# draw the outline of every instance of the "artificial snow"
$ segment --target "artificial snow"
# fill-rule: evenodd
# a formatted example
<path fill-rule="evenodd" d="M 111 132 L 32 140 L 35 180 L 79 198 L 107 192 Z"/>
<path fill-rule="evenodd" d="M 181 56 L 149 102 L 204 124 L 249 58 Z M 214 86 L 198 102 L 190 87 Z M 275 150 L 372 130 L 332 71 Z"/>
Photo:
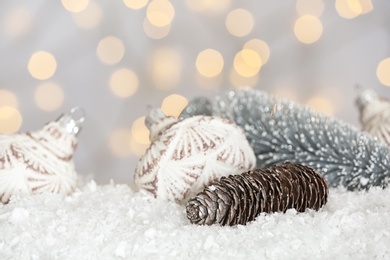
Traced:
<path fill-rule="evenodd" d="M 262 214 L 245 226 L 194 226 L 187 220 L 184 206 L 156 199 L 146 192 L 135 192 L 127 185 L 117 185 L 113 184 L 101 186 L 92 181 L 69 196 L 54 194 L 45 194 L 30 196 L 14 196 L 8 205 L 0 205 L 0 259 L 232 259 L 373 259 L 390 258 L 390 193 L 390 189 L 373 188 L 369 191 L 351 192 L 341 189 L 330 189 L 328 203 L 318 212 L 311 210 L 299 214 L 293 209 L 284 213 Z"/>

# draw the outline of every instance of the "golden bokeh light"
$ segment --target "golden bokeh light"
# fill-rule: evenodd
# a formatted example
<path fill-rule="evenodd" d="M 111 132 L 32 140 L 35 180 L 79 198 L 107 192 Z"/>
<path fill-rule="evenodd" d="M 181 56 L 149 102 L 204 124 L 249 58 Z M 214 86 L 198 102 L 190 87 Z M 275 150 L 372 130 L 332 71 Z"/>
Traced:
<path fill-rule="evenodd" d="M 382 84 L 386 86 L 390 86 L 390 57 L 385 59 L 384 59 L 378 64 L 376 72 L 377 77 Z"/>
<path fill-rule="evenodd" d="M 113 72 L 111 76 L 109 81 L 109 85 L 113 93 L 119 97 L 125 98 L 133 95 L 137 90 L 139 86 L 139 80 L 137 74 L 133 71 L 129 69 L 125 68 L 123 68 Z"/>
<path fill-rule="evenodd" d="M 169 90 L 177 86 L 179 82 L 181 74 L 182 67 L 182 63 L 181 58 L 179 54 L 176 50 L 168 48 L 161 48 L 152 53 L 150 60 L 150 64 L 149 68 L 151 69 L 151 74 L 153 82 L 156 88 L 163 90 Z"/>
<path fill-rule="evenodd" d="M 243 49 L 240 53 L 243 60 L 248 66 L 255 68 L 260 68 L 262 65 L 262 61 L 260 56 L 256 51 L 249 49 Z"/>
<path fill-rule="evenodd" d="M 98 57 L 102 63 L 112 65 L 117 63 L 120 62 L 124 55 L 125 51 L 125 47 L 121 39 L 118 38 L 113 36 L 107 36 L 99 41 L 96 52 Z"/>
<path fill-rule="evenodd" d="M 196 60 L 196 67 L 198 72 L 202 75 L 206 77 L 214 77 L 220 74 L 223 68 L 224 64 L 224 60 L 222 56 L 217 50 L 211 49 L 205 49 L 198 54 Z"/>
<path fill-rule="evenodd" d="M 373 9 L 373 5 L 371 0 L 359 0 L 362 10 L 362 14 L 365 14 L 372 11 Z"/>
<path fill-rule="evenodd" d="M 231 4 L 232 0 L 186 0 L 186 2 L 190 9 L 191 9 L 198 12 L 202 12 L 219 13 L 226 10 Z"/>
<path fill-rule="evenodd" d="M 82 11 L 86 9 L 88 7 L 90 0 L 61 0 L 62 4 L 66 10 L 67 10 L 73 13 L 77 13 Z"/>
<path fill-rule="evenodd" d="M 167 0 L 154 0 L 149 3 L 149 4 L 147 8 L 146 16 L 149 21 L 152 25 L 160 27 L 164 27 L 172 23 L 173 17 L 174 19 L 175 11 L 173 5 Z"/>
<path fill-rule="evenodd" d="M 56 71 L 57 67 L 57 63 L 55 58 L 51 53 L 44 51 L 36 51 L 30 58 L 28 64 L 28 70 L 32 77 L 33 77 L 40 80 L 44 80 L 49 78 L 53 76 Z"/>
<path fill-rule="evenodd" d="M 269 47 L 267 43 L 259 39 L 253 39 L 248 41 L 244 44 L 243 49 L 249 49 L 254 51 L 257 52 L 261 59 L 262 64 L 268 63 L 267 62 L 270 56 L 270 51 Z"/>
<path fill-rule="evenodd" d="M 73 14 L 73 19 L 77 26 L 84 29 L 91 29 L 97 27 L 100 23 L 102 19 L 103 12 L 101 6 L 95 2 L 91 2 L 86 9 L 81 12 Z"/>
<path fill-rule="evenodd" d="M 319 96 L 317 96 L 310 98 L 307 102 L 307 106 L 308 106 L 321 113 L 323 113 L 327 115 L 333 115 L 334 113 L 334 109 L 333 105 L 329 100 Z"/>
<path fill-rule="evenodd" d="M 8 106 L 2 106 L 4 107 L 0 107 L 0 133 L 3 134 L 12 134 L 17 132 L 20 128 L 23 120 L 19 110 L 14 107 Z"/>
<path fill-rule="evenodd" d="M 163 27 L 157 26 L 152 25 L 148 19 L 146 18 L 145 18 L 143 23 L 143 27 L 144 31 L 149 38 L 156 39 L 161 39 L 167 36 L 170 31 L 171 27 L 171 24 L 169 24 Z"/>
<path fill-rule="evenodd" d="M 359 0 L 336 0 L 335 5 L 336 10 L 338 14 L 342 17 L 347 19 L 351 19 L 356 17 L 360 15 L 363 11 L 362 6 Z"/>
<path fill-rule="evenodd" d="M 146 6 L 149 1 L 150 0 L 123 0 L 124 3 L 128 8 L 138 10 L 136 9 L 140 9 Z"/>
<path fill-rule="evenodd" d="M 234 88 L 245 88 L 250 87 L 248 88 L 256 87 L 254 86 L 258 83 L 259 77 L 258 73 L 253 76 L 249 77 L 244 77 L 238 74 L 236 70 L 233 67 L 232 70 L 230 72 L 229 78 L 230 82 Z"/>
<path fill-rule="evenodd" d="M 13 92 L 4 89 L 0 89 L 0 107 L 7 106 L 13 107 L 16 108 L 18 107 L 18 100 L 16 96 Z"/>
<path fill-rule="evenodd" d="M 130 129 L 124 128 L 119 128 L 114 131 L 109 138 L 108 143 L 109 149 L 114 156 L 121 157 L 126 157 L 131 155 L 131 141 L 132 137 Z"/>
<path fill-rule="evenodd" d="M 10 11 L 5 14 L 4 23 L 4 27 L 5 33 L 12 37 L 17 37 L 21 36 L 25 34 L 30 30 L 32 22 L 33 21 L 31 12 L 26 8 L 24 7 L 18 7 Z"/>
<path fill-rule="evenodd" d="M 252 14 L 248 11 L 244 9 L 239 8 L 232 11 L 228 13 L 225 24 L 227 29 L 232 36 L 242 37 L 250 33 L 252 30 L 254 26 L 254 20 Z"/>
<path fill-rule="evenodd" d="M 162 111 L 168 116 L 172 116 L 176 118 L 178 118 L 178 117 L 182 111 L 187 105 L 188 104 L 188 100 L 184 97 L 180 95 L 176 94 L 174 94 L 167 96 L 163 101 L 161 107 Z"/>
<path fill-rule="evenodd" d="M 133 139 L 138 143 L 148 145 L 146 144 L 150 144 L 149 134 L 150 132 L 148 128 L 146 127 L 145 122 L 145 117 L 140 117 L 134 121 L 131 127 L 131 134 Z"/>
<path fill-rule="evenodd" d="M 310 44 L 316 42 L 321 36 L 323 31 L 323 27 L 321 22 L 320 19 L 314 16 L 310 15 L 304 15 L 297 19 L 295 23 L 294 30 L 295 35 L 299 41 L 306 44 Z"/>
<path fill-rule="evenodd" d="M 298 0 L 296 4 L 296 8 L 297 12 L 300 16 L 307 15 L 312 15 L 318 17 L 320 17 L 324 11 L 325 5 L 323 1 L 324 0 Z"/>
<path fill-rule="evenodd" d="M 242 76 L 243 77 L 252 77 L 256 75 L 259 71 L 262 65 L 262 61 L 259 55 L 256 51 L 249 49 L 243 49 L 236 54 L 234 60 L 234 68 L 238 75 Z"/>
<path fill-rule="evenodd" d="M 64 98 L 64 94 L 62 88 L 58 85 L 54 83 L 46 82 L 37 87 L 34 97 L 35 102 L 39 108 L 45 111 L 53 111 L 57 109 L 63 104 Z"/>

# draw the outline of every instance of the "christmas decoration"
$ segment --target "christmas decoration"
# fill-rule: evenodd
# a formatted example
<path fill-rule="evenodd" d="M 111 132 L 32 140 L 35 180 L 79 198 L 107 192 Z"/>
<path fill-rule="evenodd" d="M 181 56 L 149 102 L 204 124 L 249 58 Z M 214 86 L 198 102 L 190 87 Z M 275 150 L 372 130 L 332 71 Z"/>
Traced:
<path fill-rule="evenodd" d="M 68 194 L 76 187 L 76 174 L 72 157 L 77 144 L 76 136 L 81 128 L 81 125 L 85 119 L 83 111 L 79 108 L 75 107 L 68 113 L 63 115 L 53 122 L 48 123 L 40 131 L 11 135 L 0 135 L 0 199 L 2 203 L 7 203 L 12 195 L 17 193 L 32 194 L 37 194 L 45 192 L 60 193 Z"/>
<path fill-rule="evenodd" d="M 226 95 L 217 96 L 209 113 L 230 119 L 245 130 L 247 138 L 252 146 L 257 157 L 257 167 L 261 168 L 287 161 L 305 164 L 323 173 L 330 187 L 343 186 L 350 190 L 366 189 L 375 186 L 386 187 L 390 179 L 390 147 L 379 142 L 367 134 L 362 133 L 352 126 L 337 119 L 320 114 L 307 107 L 302 106 L 291 101 L 273 97 L 262 91 L 254 90 L 229 91 Z M 200 99 L 194 99 L 184 110 L 181 117 L 197 115 L 196 103 Z"/>
<path fill-rule="evenodd" d="M 208 225 L 216 224 L 225 225 L 235 225 L 239 224 L 244 225 L 250 221 L 254 220 L 260 213 L 284 212 L 288 209 L 294 208 L 299 212 L 303 212 L 308 208 L 318 210 L 327 202 L 328 190 L 326 182 L 322 176 L 309 167 L 297 164 L 287 162 L 282 165 L 263 169 L 258 169 L 237 175 L 232 175 L 228 177 L 223 177 L 218 181 L 205 188 L 204 191 L 198 194 L 187 203 L 186 209 L 188 218 L 193 224 Z"/>
<path fill-rule="evenodd" d="M 377 93 L 370 89 L 366 89 L 360 93 L 356 99 L 356 104 L 359 110 L 360 114 L 360 121 L 363 127 L 363 130 L 371 134 L 387 144 L 390 144 L 390 102 L 387 100 L 378 97 Z"/>
<path fill-rule="evenodd" d="M 257 162 L 252 149 L 245 137 L 245 135 L 241 129 L 229 120 L 218 117 L 204 116 L 197 116 L 185 119 L 178 119 L 164 115 L 160 109 L 154 109 L 146 119 L 146 124 L 150 131 L 151 144 L 149 148 L 139 161 L 134 177 L 135 184 L 140 188 L 150 191 L 156 197 L 181 203 L 186 201 L 188 197 L 200 191 L 205 185 L 222 176 L 239 173 L 253 168 Z"/>

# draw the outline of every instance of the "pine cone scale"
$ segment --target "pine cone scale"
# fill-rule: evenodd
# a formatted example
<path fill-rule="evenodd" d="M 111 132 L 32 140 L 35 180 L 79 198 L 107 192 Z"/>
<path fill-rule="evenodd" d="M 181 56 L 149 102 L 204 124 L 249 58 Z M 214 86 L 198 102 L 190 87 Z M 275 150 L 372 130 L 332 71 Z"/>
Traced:
<path fill-rule="evenodd" d="M 229 186 L 229 192 L 231 196 L 232 200 L 230 207 L 229 215 L 227 217 L 226 221 L 228 225 L 233 225 L 237 224 L 233 221 L 238 221 L 235 217 L 235 212 L 239 211 L 238 207 L 240 203 L 240 195 L 236 189 L 235 188 L 235 184 L 233 180 L 229 178 L 225 177 L 221 177 L 221 182 L 225 184 L 228 188 Z"/>
<path fill-rule="evenodd" d="M 256 209 L 255 205 L 257 205 L 256 197 L 255 192 L 256 191 L 249 181 L 248 176 L 247 176 L 243 174 L 241 179 L 246 188 L 246 192 L 248 195 L 249 200 L 248 201 L 248 205 L 247 217 L 245 221 L 248 222 L 253 220 L 253 216 L 255 215 L 255 211 Z"/>
<path fill-rule="evenodd" d="M 260 195 L 261 197 L 260 187 L 258 184 L 250 174 L 246 173 L 244 173 L 245 178 L 248 182 L 250 187 L 254 194 L 253 201 L 253 206 L 252 215 L 257 216 L 260 212 L 260 206 L 261 200 Z M 251 217 L 250 220 L 253 220 L 254 218 L 255 217 Z"/>

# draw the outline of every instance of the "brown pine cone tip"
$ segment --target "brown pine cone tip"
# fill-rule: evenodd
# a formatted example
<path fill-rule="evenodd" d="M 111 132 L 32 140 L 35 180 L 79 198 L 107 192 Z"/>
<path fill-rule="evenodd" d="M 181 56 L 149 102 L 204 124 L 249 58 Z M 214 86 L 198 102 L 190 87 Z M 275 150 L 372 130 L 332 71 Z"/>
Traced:
<path fill-rule="evenodd" d="M 326 204 L 328 195 L 328 187 L 324 178 L 312 168 L 307 166 L 287 162 L 281 165 L 245 172 L 239 175 L 231 175 L 214 182 L 188 201 L 186 206 L 187 216 L 191 223 L 202 225 L 210 225 L 214 224 L 229 225 L 245 224 L 255 219 L 260 213 L 285 212 L 289 209 L 294 208 L 299 212 L 303 212 L 308 208 L 319 210 L 322 206 Z"/>

